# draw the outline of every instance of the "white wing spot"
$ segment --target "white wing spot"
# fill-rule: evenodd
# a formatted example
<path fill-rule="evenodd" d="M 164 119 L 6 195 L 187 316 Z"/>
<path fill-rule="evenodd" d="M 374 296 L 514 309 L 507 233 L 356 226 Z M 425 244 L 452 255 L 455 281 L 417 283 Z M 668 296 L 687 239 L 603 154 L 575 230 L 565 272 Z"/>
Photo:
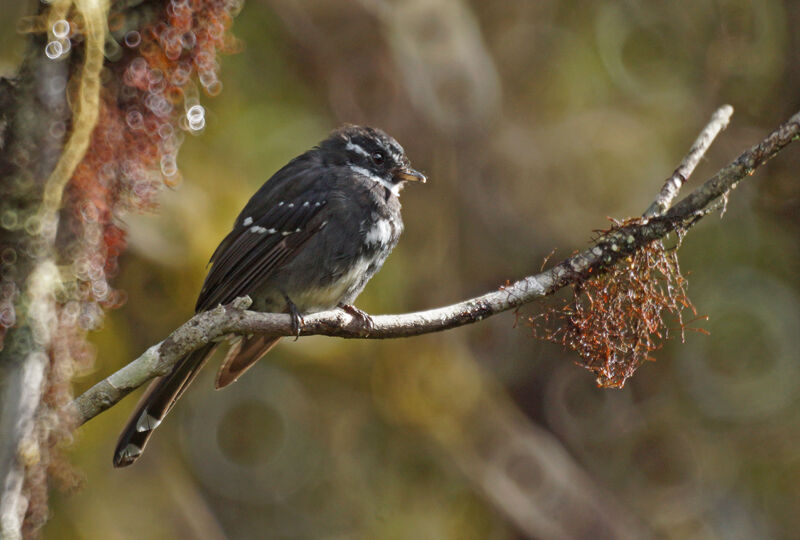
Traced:
<path fill-rule="evenodd" d="M 282 206 L 284 205 L 284 201 L 280 201 L 278 204 L 278 206 Z"/>
<path fill-rule="evenodd" d="M 267 230 L 267 233 L 272 234 L 276 233 L 277 232 L 275 228 L 271 228 Z"/>
<path fill-rule="evenodd" d="M 314 206 L 317 207 L 321 206 L 322 203 L 318 202 L 315 202 Z"/>
<path fill-rule="evenodd" d="M 243 222 L 244 227 L 245 226 L 248 226 L 252 224 L 253 222 L 253 221 L 252 217 L 246 217 Z"/>
<path fill-rule="evenodd" d="M 263 227 L 257 225 L 250 227 L 249 232 L 262 234 L 267 232 L 267 229 Z"/>
<path fill-rule="evenodd" d="M 283 236 L 287 236 L 293 233 L 290 232 L 292 231 L 285 231 L 281 232 L 282 237 Z"/>
<path fill-rule="evenodd" d="M 310 205 L 309 201 L 307 201 L 303 203 L 303 207 L 308 207 Z"/>
<path fill-rule="evenodd" d="M 294 203 L 289 203 L 288 206 L 289 208 L 293 208 L 294 207 Z"/>

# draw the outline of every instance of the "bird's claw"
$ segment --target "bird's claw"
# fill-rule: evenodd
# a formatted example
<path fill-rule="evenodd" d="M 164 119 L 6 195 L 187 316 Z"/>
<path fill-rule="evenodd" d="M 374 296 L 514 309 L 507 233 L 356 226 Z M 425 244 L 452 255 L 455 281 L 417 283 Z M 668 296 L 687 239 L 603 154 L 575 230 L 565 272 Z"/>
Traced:
<path fill-rule="evenodd" d="M 305 323 L 304 319 L 301 314 L 297 312 L 292 314 L 292 329 L 295 336 L 295 342 L 299 339 L 302 329 Z"/>
<path fill-rule="evenodd" d="M 291 319 L 291 325 L 292 331 L 295 336 L 295 342 L 299 339 L 302 329 L 305 323 L 304 319 L 297 307 L 287 296 L 286 299 L 288 309 Z"/>
<path fill-rule="evenodd" d="M 371 316 L 364 311 L 350 304 L 343 304 L 339 303 L 338 307 L 355 318 L 366 328 L 367 334 L 371 333 L 375 329 L 375 324 Z"/>

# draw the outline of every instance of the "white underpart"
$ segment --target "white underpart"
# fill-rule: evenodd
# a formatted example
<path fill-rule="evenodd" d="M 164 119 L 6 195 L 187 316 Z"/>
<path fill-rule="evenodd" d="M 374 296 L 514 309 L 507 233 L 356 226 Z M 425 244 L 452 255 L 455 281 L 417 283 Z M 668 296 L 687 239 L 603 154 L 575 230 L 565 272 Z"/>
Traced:
<path fill-rule="evenodd" d="M 398 196 L 401 188 L 401 183 L 392 183 L 374 174 L 362 167 L 354 165 L 350 165 L 349 168 L 354 172 L 362 175 L 377 183 L 381 184 L 395 195 Z"/>
<path fill-rule="evenodd" d="M 367 233 L 365 239 L 366 243 L 371 244 L 386 245 L 391 241 L 392 233 L 392 228 L 390 222 L 384 219 L 379 219 Z"/>
<path fill-rule="evenodd" d="M 252 224 L 253 222 L 253 221 L 252 217 L 246 217 L 243 222 L 244 227 L 245 226 L 248 226 Z"/>
<path fill-rule="evenodd" d="M 359 145 L 355 144 L 350 140 L 346 145 L 346 149 L 362 155 L 366 157 L 370 157 L 370 154 Z"/>
<path fill-rule="evenodd" d="M 358 284 L 365 272 L 367 272 L 372 261 L 371 259 L 363 258 L 359 258 L 353 265 L 350 270 L 330 285 L 320 289 L 311 289 L 292 297 L 292 300 L 302 312 L 310 312 L 323 311 L 334 308 L 348 293 L 352 293 L 352 289 Z"/>

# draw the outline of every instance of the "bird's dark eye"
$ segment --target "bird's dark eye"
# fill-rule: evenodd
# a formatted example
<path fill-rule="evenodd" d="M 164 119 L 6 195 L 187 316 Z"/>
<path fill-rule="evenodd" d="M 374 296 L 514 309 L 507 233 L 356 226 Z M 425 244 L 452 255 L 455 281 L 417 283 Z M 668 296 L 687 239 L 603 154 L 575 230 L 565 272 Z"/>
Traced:
<path fill-rule="evenodd" d="M 374 164 L 379 165 L 383 164 L 384 160 L 384 155 L 380 152 L 374 152 L 371 156 L 371 158 Z"/>

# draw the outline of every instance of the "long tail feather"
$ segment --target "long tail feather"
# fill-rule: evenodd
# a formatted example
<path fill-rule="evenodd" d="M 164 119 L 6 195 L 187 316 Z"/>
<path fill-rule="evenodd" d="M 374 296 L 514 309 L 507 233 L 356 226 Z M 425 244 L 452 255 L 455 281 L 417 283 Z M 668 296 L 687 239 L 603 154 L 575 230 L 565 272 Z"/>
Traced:
<path fill-rule="evenodd" d="M 180 361 L 170 374 L 156 379 L 152 382 L 142 397 L 120 436 L 115 450 L 113 463 L 115 467 L 122 467 L 130 465 L 140 456 L 153 432 L 158 426 L 196 376 L 202 366 L 213 353 L 218 344 L 209 344 L 204 347 L 192 353 Z"/>
<path fill-rule="evenodd" d="M 234 382 L 275 346 L 280 338 L 278 337 L 266 337 L 258 335 L 259 336 L 243 337 L 229 350 L 217 374 L 215 386 L 218 390 Z"/>

